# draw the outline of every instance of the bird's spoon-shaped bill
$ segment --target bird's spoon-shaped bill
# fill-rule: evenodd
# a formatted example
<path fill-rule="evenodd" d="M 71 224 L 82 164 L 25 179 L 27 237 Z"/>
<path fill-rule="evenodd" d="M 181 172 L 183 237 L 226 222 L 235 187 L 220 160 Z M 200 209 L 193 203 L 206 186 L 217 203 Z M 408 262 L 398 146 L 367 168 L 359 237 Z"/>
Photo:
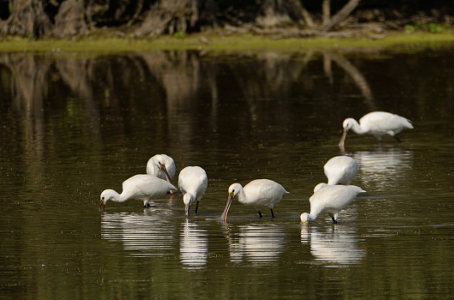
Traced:
<path fill-rule="evenodd" d="M 233 193 L 230 193 L 228 197 L 226 205 L 222 215 L 221 216 L 221 220 L 225 222 L 226 222 L 228 212 L 233 201 L 234 196 Z"/>

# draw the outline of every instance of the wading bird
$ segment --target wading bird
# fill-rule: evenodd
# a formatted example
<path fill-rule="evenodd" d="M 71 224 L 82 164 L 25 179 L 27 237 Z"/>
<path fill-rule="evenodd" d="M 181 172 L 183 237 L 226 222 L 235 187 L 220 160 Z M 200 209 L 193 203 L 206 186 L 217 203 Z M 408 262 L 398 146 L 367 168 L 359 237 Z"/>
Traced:
<path fill-rule="evenodd" d="M 350 157 L 346 156 L 335 156 L 328 160 L 324 167 L 324 172 L 328 180 L 328 184 L 333 185 L 338 184 L 342 184 L 349 185 L 352 181 L 358 170 L 358 164 L 356 160 Z"/>
<path fill-rule="evenodd" d="M 198 210 L 199 202 L 204 195 L 208 185 L 208 180 L 207 175 L 204 169 L 198 166 L 189 166 L 181 170 L 179 174 L 178 181 L 179 188 L 183 195 L 183 201 L 185 205 L 185 215 L 189 217 L 190 208 L 194 201 L 196 201 L 195 214 L 197 214 Z"/>
<path fill-rule="evenodd" d="M 318 184 L 314 190 L 314 194 L 310 198 L 310 213 L 302 213 L 300 217 L 302 223 L 307 223 L 310 221 L 314 221 L 322 212 L 326 212 L 331 218 L 336 225 L 340 209 L 341 210 L 351 203 L 357 196 L 357 195 L 366 191 L 357 186 L 351 185 L 330 185 L 321 183 L 323 184 Z"/>
<path fill-rule="evenodd" d="M 406 128 L 413 129 L 411 121 L 398 115 L 387 112 L 375 111 L 376 112 L 371 112 L 365 115 L 359 120 L 359 124 L 354 118 L 346 118 L 343 123 L 343 134 L 338 146 L 343 148 L 348 131 L 351 130 L 358 134 L 370 134 L 376 137 L 380 142 L 383 135 L 391 135 L 396 141 L 400 142 L 400 139 L 396 135 Z"/>
<path fill-rule="evenodd" d="M 150 207 L 149 201 L 171 193 L 177 189 L 170 183 L 153 175 L 143 174 L 139 174 L 131 177 L 124 181 L 122 185 L 122 193 L 120 194 L 112 189 L 107 189 L 102 192 L 100 196 L 101 201 L 100 208 L 105 208 L 107 201 L 124 202 L 130 199 L 142 200 L 145 207 Z"/>
<path fill-rule="evenodd" d="M 156 177 L 167 180 L 170 183 L 175 174 L 176 170 L 175 164 L 172 158 L 165 154 L 157 154 L 150 158 L 147 163 L 146 172 L 147 174 L 156 176 Z"/>
<path fill-rule="evenodd" d="M 259 216 L 263 217 L 259 207 L 267 207 L 270 209 L 272 217 L 274 217 L 273 207 L 281 200 L 283 195 L 290 192 L 286 191 L 283 186 L 276 182 L 268 179 L 257 179 L 250 182 L 243 188 L 241 184 L 237 183 L 233 183 L 228 189 L 228 199 L 223 213 L 221 217 L 222 221 L 226 221 L 227 215 L 233 200 L 237 196 L 240 203 L 254 207 L 258 212 Z"/>

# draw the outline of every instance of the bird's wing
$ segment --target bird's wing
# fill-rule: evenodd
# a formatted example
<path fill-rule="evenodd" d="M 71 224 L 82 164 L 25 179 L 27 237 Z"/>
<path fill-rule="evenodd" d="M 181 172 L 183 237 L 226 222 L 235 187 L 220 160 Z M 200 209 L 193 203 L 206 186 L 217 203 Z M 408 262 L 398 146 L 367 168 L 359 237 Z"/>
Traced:
<path fill-rule="evenodd" d="M 333 186 L 328 186 L 318 191 L 310 198 L 311 203 L 311 207 L 313 202 L 317 202 L 321 206 L 325 208 L 331 208 L 340 209 L 344 207 L 350 203 L 354 197 L 352 190 L 348 186 L 336 185 L 331 185 Z"/>
<path fill-rule="evenodd" d="M 176 188 L 170 183 L 165 180 L 158 178 L 154 176 L 146 175 L 141 176 L 135 183 L 136 188 L 144 195 L 151 197 L 157 197 L 162 196 L 168 193 L 172 189 L 176 190 Z"/>
<path fill-rule="evenodd" d="M 280 199 L 285 192 L 285 189 L 279 184 L 273 181 L 266 179 L 258 179 L 260 180 L 255 180 L 244 187 L 244 190 L 247 195 L 249 202 L 255 202 L 254 204 L 266 206 L 270 204 L 272 200 Z"/>
<path fill-rule="evenodd" d="M 398 115 L 386 112 L 374 112 L 364 116 L 360 120 L 361 125 L 368 129 L 375 131 L 390 132 L 397 130 L 395 129 L 409 128 L 413 128 L 413 127 L 409 120 L 405 118 Z"/>

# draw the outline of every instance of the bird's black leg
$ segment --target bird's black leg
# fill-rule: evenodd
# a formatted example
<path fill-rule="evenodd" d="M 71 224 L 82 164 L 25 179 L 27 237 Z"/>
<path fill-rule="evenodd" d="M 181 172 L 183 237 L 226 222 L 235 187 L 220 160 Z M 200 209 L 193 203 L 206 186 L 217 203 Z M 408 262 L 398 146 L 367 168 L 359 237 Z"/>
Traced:
<path fill-rule="evenodd" d="M 272 218 L 276 217 L 275 216 L 273 210 L 274 209 L 270 209 Z"/>
<path fill-rule="evenodd" d="M 199 203 L 199 201 L 197 201 L 196 204 L 195 211 L 196 216 L 197 215 Z"/>
<path fill-rule="evenodd" d="M 399 143 L 401 143 L 401 141 L 399 137 L 395 135 L 396 136 L 393 136 L 395 140 Z"/>
<path fill-rule="evenodd" d="M 337 224 L 338 223 L 336 219 L 335 219 L 333 214 L 329 214 L 332 219 L 333 223 L 333 224 Z"/>
<path fill-rule="evenodd" d="M 263 217 L 261 211 L 259 209 L 258 213 L 260 218 L 262 218 Z"/>
<path fill-rule="evenodd" d="M 146 203 L 144 206 L 144 208 L 149 208 L 151 206 L 150 203 Z"/>

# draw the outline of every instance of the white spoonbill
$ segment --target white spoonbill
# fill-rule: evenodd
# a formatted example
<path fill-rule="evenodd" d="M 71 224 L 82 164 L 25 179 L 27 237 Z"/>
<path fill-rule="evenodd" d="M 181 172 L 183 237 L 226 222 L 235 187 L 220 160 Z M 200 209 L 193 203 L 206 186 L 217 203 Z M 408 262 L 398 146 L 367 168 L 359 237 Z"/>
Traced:
<path fill-rule="evenodd" d="M 158 154 L 153 156 L 148 160 L 146 170 L 147 174 L 153 175 L 162 179 L 166 179 L 170 183 L 175 174 L 176 170 L 175 164 L 173 159 L 169 156 L 165 154 Z"/>
<path fill-rule="evenodd" d="M 120 194 L 112 189 L 107 189 L 102 192 L 100 196 L 101 201 L 100 208 L 105 208 L 107 201 L 124 202 L 130 199 L 142 200 L 145 208 L 150 206 L 149 201 L 152 199 L 158 198 L 177 190 L 171 183 L 152 175 L 144 174 L 139 174 L 131 177 L 124 181 L 122 185 L 122 193 Z"/>
<path fill-rule="evenodd" d="M 354 118 L 346 118 L 343 123 L 343 134 L 339 144 L 343 149 L 347 133 L 350 129 L 359 134 L 370 134 L 376 137 L 380 142 L 383 135 L 389 135 L 395 138 L 399 142 L 401 141 L 396 135 L 406 128 L 413 129 L 411 121 L 401 116 L 387 112 L 375 111 L 376 112 L 371 112 L 365 115 L 359 120 L 359 124 Z"/>
<path fill-rule="evenodd" d="M 283 186 L 276 182 L 268 179 L 257 179 L 250 182 L 243 187 L 238 183 L 233 183 L 228 189 L 229 196 L 223 213 L 221 217 L 225 222 L 234 197 L 238 196 L 238 201 L 243 204 L 252 206 L 257 210 L 260 217 L 263 217 L 259 207 L 267 207 L 270 209 L 272 217 L 274 217 L 273 207 L 282 199 L 283 194 L 288 193 Z"/>
<path fill-rule="evenodd" d="M 335 156 L 328 160 L 324 167 L 324 172 L 328 180 L 328 184 L 333 185 L 338 184 L 342 184 L 349 185 L 352 181 L 358 170 L 358 164 L 356 160 L 350 157 L 346 156 Z"/>
<path fill-rule="evenodd" d="M 208 185 L 208 180 L 207 175 L 204 169 L 198 166 L 189 166 L 181 170 L 179 174 L 178 181 L 179 188 L 183 195 L 183 201 L 185 205 L 185 215 L 189 217 L 190 208 L 194 201 L 196 201 L 195 214 L 197 214 L 199 202 L 204 195 Z"/>
<path fill-rule="evenodd" d="M 314 190 L 314 194 L 310 198 L 310 213 L 302 213 L 300 217 L 302 223 L 307 223 L 316 219 L 320 213 L 327 212 L 332 219 L 333 223 L 337 223 L 337 220 L 340 209 L 341 210 L 351 203 L 357 196 L 360 193 L 367 192 L 358 186 L 350 185 L 330 185 L 321 183 L 323 184 L 318 184 Z"/>

